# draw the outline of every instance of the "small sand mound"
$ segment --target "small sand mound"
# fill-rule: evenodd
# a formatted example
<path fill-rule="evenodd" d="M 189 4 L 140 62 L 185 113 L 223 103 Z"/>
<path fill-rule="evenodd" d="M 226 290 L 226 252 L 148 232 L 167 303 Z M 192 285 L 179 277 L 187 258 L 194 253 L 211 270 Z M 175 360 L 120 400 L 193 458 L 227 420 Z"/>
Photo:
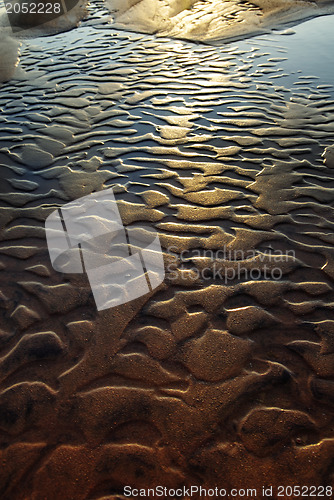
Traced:
<path fill-rule="evenodd" d="M 330 0 L 314 2 L 310 0 L 254 0 L 250 2 L 239 0 L 226 1 L 222 0 L 106 0 L 106 4 L 113 14 L 116 25 L 131 30 L 152 33 L 158 33 L 165 36 L 210 42 L 217 40 L 238 38 L 252 34 L 264 32 L 277 25 L 334 11 L 334 2 Z"/>

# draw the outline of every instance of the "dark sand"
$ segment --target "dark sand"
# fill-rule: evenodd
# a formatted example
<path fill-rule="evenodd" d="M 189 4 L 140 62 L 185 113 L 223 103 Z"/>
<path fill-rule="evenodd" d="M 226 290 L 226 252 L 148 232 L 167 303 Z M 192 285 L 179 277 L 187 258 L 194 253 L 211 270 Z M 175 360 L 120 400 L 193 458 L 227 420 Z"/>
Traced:
<path fill-rule="evenodd" d="M 302 25 L 289 37 L 276 34 L 218 47 L 118 31 L 100 21 L 96 13 L 78 29 L 50 37 L 28 39 L 22 47 L 21 62 L 14 78 L 0 88 L 0 146 L 2 239 L 0 245 L 1 364 L 0 423 L 1 443 L 0 500 L 120 500 L 125 485 L 139 488 L 199 485 L 209 488 L 256 488 L 260 500 L 263 485 L 333 485 L 334 324 L 333 157 L 330 149 L 323 164 L 322 152 L 333 144 L 334 105 L 331 68 L 326 69 L 326 44 L 334 44 L 328 17 L 318 20 L 327 34 L 317 56 L 325 61 L 322 76 L 304 72 L 302 62 L 291 71 L 290 48 Z M 124 306 L 97 313 L 86 276 L 58 274 L 52 269 L 46 246 L 44 223 L 50 212 L 72 200 L 113 185 L 124 222 L 144 221 L 158 230 L 169 267 L 164 284 L 154 292 Z M 212 272 L 234 268 L 243 267 L 239 278 L 225 282 Z M 282 279 L 263 279 L 264 266 L 281 268 Z M 187 250 L 188 261 L 183 263 L 166 252 L 171 245 L 175 255 Z M 209 255 L 227 248 L 226 258 L 214 262 Z M 261 271 L 257 279 L 248 277 L 252 268 Z M 243 262 L 234 261 L 241 251 L 249 258 Z M 269 253 L 289 255 L 275 262 Z M 205 280 L 197 277 L 205 267 Z"/>

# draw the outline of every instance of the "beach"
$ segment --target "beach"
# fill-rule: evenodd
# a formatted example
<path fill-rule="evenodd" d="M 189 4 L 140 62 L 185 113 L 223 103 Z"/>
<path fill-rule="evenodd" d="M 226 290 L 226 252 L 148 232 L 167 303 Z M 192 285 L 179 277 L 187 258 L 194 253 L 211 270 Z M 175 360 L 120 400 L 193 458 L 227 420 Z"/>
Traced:
<path fill-rule="evenodd" d="M 236 498 L 294 498 L 288 487 L 304 486 L 304 497 L 332 497 L 334 440 L 333 433 L 333 284 L 334 274 L 333 219 L 334 69 L 332 59 L 334 15 L 328 14 L 305 21 L 291 9 L 278 11 L 278 20 L 287 20 L 289 25 L 274 24 L 275 9 L 269 9 L 270 21 L 253 23 L 259 8 L 265 16 L 266 2 L 243 8 L 241 15 L 252 20 L 252 29 L 226 27 L 225 40 L 216 38 L 218 28 L 213 25 L 210 39 L 202 40 L 205 29 L 180 34 L 180 17 L 193 6 L 185 2 L 176 22 L 161 23 L 161 11 L 143 28 L 129 6 L 110 23 L 110 9 L 99 3 L 88 7 L 88 14 L 77 27 L 46 35 L 43 27 L 14 34 L 4 27 L 3 75 L 0 93 L 1 240 L 0 245 L 1 364 L 0 417 L 2 468 L 0 474 L 0 500 L 118 500 L 137 496 L 125 486 L 144 491 L 161 486 L 168 488 L 161 498 L 202 498 L 199 487 L 214 491 L 212 498 L 222 498 L 217 488 Z M 52 267 L 46 241 L 45 221 L 54 211 L 78 199 L 112 187 L 124 226 L 139 223 L 158 232 L 164 258 L 165 280 L 157 288 L 118 307 L 97 311 L 86 274 L 58 272 Z M 323 8 L 332 11 L 329 1 Z"/>

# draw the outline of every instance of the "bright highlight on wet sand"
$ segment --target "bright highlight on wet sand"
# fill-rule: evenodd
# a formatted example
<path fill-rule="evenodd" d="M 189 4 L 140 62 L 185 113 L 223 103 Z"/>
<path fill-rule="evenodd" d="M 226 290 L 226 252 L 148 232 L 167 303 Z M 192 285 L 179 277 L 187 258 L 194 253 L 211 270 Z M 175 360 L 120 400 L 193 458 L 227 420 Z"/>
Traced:
<path fill-rule="evenodd" d="M 281 0 L 256 0 L 252 1 L 234 0 L 225 1 L 219 0 L 106 0 L 106 4 L 114 14 L 117 27 L 123 27 L 134 30 L 191 40 L 210 42 L 235 39 L 252 34 L 257 34 L 266 32 L 272 28 L 287 23 L 334 11 L 333 2 L 326 0 L 309 1 Z"/>

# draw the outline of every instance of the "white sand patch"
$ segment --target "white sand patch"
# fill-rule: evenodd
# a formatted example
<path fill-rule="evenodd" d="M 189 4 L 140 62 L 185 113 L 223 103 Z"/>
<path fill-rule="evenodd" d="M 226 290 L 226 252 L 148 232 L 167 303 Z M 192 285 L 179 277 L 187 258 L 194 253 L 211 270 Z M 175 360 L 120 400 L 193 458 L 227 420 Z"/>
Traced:
<path fill-rule="evenodd" d="M 329 167 L 332 168 L 334 168 L 334 145 L 326 148 L 322 156 L 324 159 L 324 164 Z"/>
<path fill-rule="evenodd" d="M 112 12 L 116 26 L 132 30 L 150 33 L 158 33 L 165 36 L 203 41 L 211 41 L 237 38 L 251 34 L 266 32 L 271 27 L 309 17 L 326 13 L 334 12 L 334 1 L 330 0 L 314 2 L 307 0 L 253 0 L 253 2 L 245 2 L 240 0 L 105 0 L 107 6 Z"/>

